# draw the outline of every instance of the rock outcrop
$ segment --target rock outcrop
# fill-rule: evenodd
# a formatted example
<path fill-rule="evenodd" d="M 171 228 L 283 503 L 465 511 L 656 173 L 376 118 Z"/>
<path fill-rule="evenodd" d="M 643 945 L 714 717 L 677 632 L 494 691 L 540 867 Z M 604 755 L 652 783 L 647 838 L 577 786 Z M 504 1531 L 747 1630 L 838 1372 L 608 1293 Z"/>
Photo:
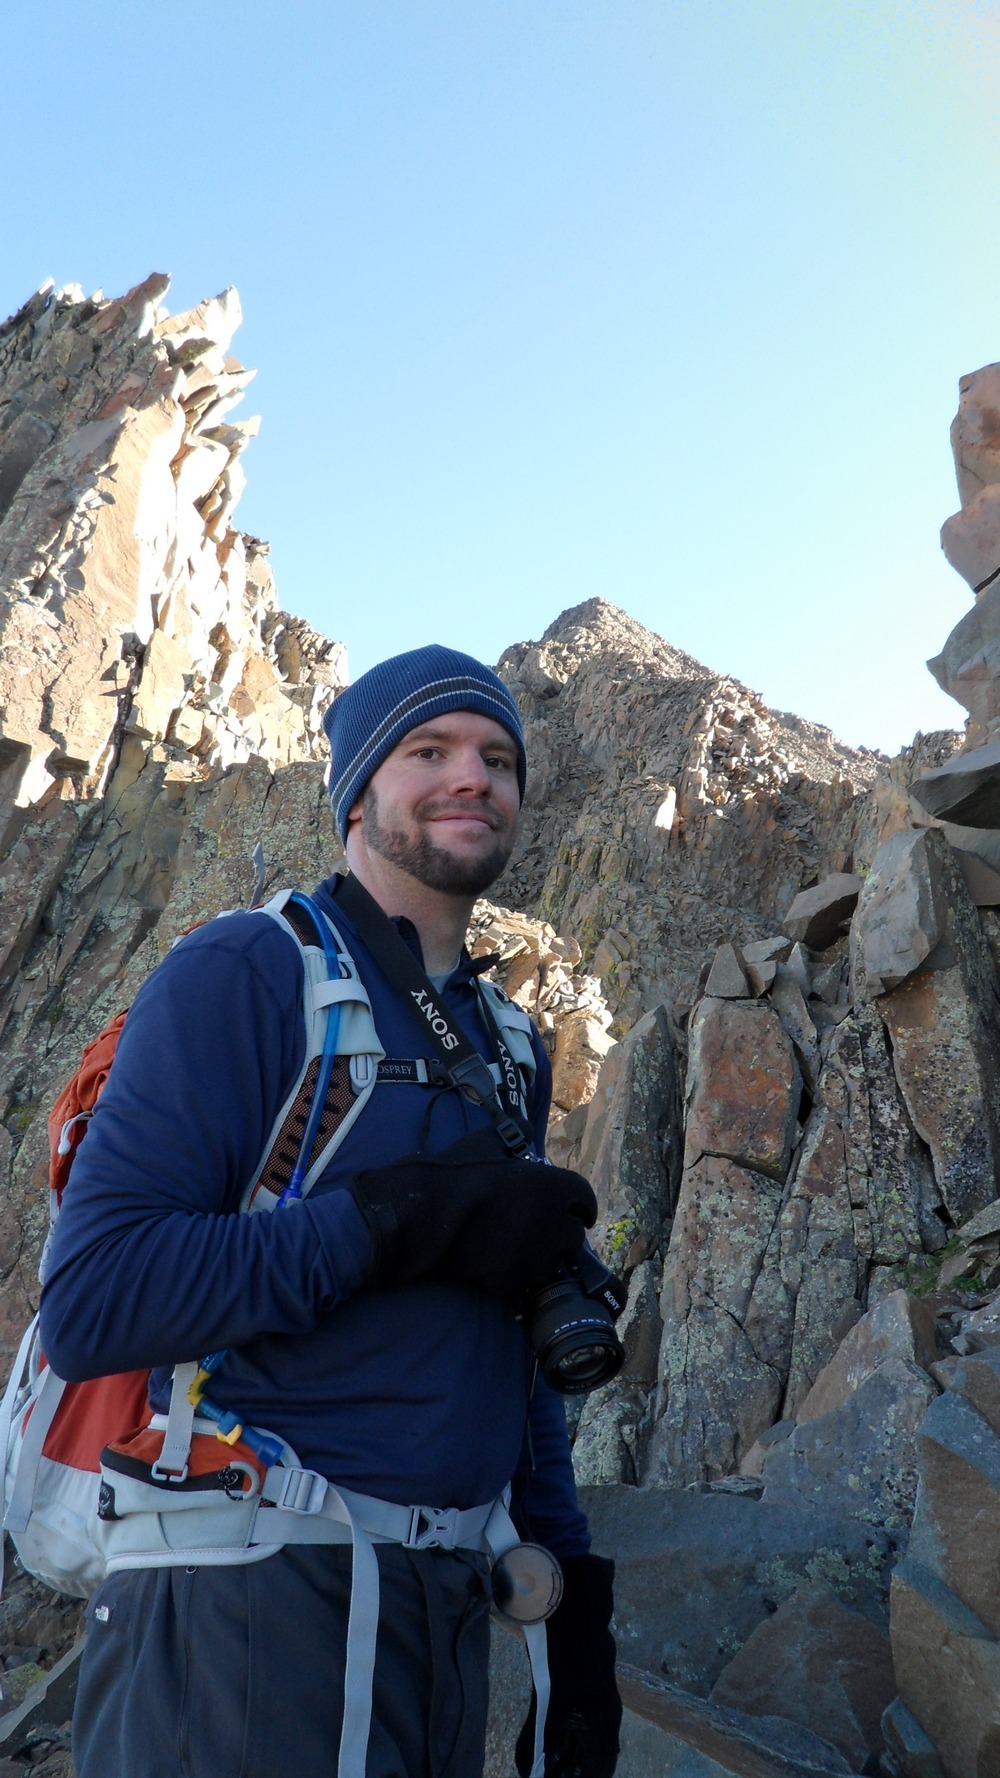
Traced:
<path fill-rule="evenodd" d="M 322 709 L 345 675 L 344 651 L 278 610 L 265 548 L 230 523 L 245 482 L 240 456 L 259 423 L 226 418 L 252 377 L 227 350 L 242 316 L 234 290 L 171 318 L 162 306 L 169 280 L 155 274 L 119 300 L 86 299 L 77 287 L 41 289 L 0 331 L 0 631 L 3 740 L 0 758 L 0 832 L 55 792 L 80 802 L 105 792 L 128 739 L 166 745 L 169 754 L 204 770 L 258 755 L 277 765 L 313 756 Z"/>
<path fill-rule="evenodd" d="M 772 710 L 738 682 L 715 675 L 603 600 L 594 599 L 559 616 L 538 643 L 520 644 L 504 654 L 499 668 L 520 701 L 531 768 L 521 842 L 502 888 L 505 901 L 544 915 L 579 940 L 623 1031 L 658 1003 L 691 1004 L 704 959 L 736 929 L 750 939 L 769 938 L 795 896 L 820 876 L 851 869 L 861 847 L 871 848 L 858 795 L 875 785 L 881 756 L 844 747 L 824 728 Z"/>

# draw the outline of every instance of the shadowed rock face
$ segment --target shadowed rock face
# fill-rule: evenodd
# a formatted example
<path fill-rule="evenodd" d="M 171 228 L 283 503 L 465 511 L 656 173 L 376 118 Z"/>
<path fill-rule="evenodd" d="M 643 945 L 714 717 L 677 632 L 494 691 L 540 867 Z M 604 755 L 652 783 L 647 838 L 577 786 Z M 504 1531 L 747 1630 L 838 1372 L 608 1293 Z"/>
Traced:
<path fill-rule="evenodd" d="M 833 1741 L 857 1772 L 881 1753 L 880 1717 L 896 1695 L 888 1633 L 856 1612 L 845 1608 L 827 1588 L 809 1586 L 800 1589 L 755 1631 L 713 1687 L 712 1702 L 759 1716 L 786 1716 L 809 1730 L 821 1721 L 825 1738 Z"/>

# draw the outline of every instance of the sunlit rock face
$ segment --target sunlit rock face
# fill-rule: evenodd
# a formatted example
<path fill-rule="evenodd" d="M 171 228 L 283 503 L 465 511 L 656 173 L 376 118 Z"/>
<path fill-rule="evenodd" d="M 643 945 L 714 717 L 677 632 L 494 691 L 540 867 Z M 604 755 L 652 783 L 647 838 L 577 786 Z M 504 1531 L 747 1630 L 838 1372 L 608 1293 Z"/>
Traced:
<path fill-rule="evenodd" d="M 78 287 L 40 290 L 0 331 L 0 819 L 6 827 L 53 793 L 85 801 L 105 791 L 127 738 L 165 746 L 169 756 L 202 771 L 257 755 L 279 765 L 314 756 L 323 706 L 346 677 L 344 650 L 279 611 L 265 546 L 234 529 L 233 516 L 245 482 L 241 456 L 259 421 L 228 418 L 252 377 L 228 351 L 242 314 L 234 289 L 174 317 L 162 306 L 169 280 L 155 274 L 119 300 L 86 299 Z"/>

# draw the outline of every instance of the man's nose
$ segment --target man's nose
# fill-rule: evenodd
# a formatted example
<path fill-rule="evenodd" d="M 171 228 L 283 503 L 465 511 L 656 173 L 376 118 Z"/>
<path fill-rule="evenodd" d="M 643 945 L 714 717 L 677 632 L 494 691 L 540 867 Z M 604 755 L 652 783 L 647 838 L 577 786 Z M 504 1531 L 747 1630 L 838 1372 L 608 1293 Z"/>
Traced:
<path fill-rule="evenodd" d="M 492 776 L 477 749 L 462 749 L 453 756 L 449 778 L 449 786 L 453 794 L 488 795 L 492 789 Z"/>

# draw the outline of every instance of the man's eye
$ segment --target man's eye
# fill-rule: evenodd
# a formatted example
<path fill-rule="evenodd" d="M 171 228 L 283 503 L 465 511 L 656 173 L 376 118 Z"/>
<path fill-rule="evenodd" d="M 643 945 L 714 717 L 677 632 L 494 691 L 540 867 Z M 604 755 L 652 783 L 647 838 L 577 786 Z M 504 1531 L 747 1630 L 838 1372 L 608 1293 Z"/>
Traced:
<path fill-rule="evenodd" d="M 510 768 L 511 764 L 510 760 L 505 756 L 485 756 L 484 763 L 492 769 L 496 769 L 505 770 Z"/>

